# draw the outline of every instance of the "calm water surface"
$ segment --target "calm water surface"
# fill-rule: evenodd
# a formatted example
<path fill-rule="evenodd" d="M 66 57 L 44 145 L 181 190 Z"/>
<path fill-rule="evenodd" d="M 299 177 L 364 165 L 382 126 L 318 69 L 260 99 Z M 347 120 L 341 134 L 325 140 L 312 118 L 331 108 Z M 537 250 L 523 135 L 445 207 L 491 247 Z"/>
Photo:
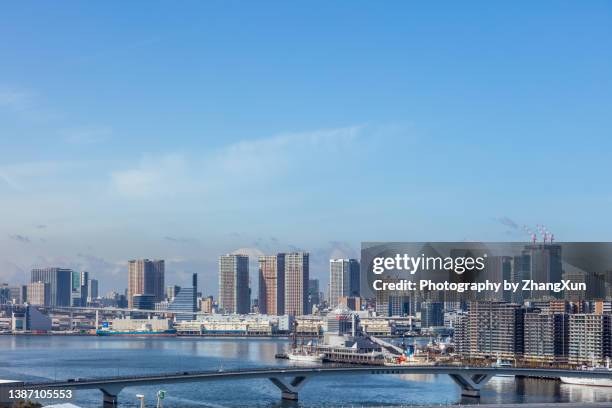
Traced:
<path fill-rule="evenodd" d="M 612 388 L 569 385 L 549 380 L 516 380 L 511 377 L 495 377 L 484 388 L 480 401 L 461 398 L 458 388 L 447 375 L 366 375 L 316 378 L 310 380 L 301 391 L 299 403 L 281 402 L 279 390 L 267 380 L 260 379 L 254 380 L 226 381 L 125 388 L 119 396 L 120 406 L 137 406 L 136 394 L 146 394 L 148 406 L 155 406 L 155 394 L 160 387 L 167 391 L 164 407 L 357 407 L 422 405 L 430 404 L 545 402 L 612 402 Z M 284 349 L 287 341 L 275 339 L 141 338 L 60 337 L 42 336 L 0 336 L 0 379 L 42 380 L 200 370 L 296 364 L 285 360 L 275 360 L 274 355 Z M 74 403 L 84 407 L 97 407 L 101 405 L 101 392 L 96 390 L 77 391 Z"/>

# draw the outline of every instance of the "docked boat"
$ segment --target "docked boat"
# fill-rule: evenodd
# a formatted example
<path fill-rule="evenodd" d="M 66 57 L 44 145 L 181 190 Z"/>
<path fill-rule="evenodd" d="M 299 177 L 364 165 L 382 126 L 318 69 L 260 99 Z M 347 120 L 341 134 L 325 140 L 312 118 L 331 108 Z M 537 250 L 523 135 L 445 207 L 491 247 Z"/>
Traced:
<path fill-rule="evenodd" d="M 103 322 L 101 328 L 95 331 L 97 336 L 123 336 L 156 337 L 163 337 L 176 336 L 177 332 L 172 326 L 170 319 L 127 319 L 115 319 L 108 322 Z"/>
<path fill-rule="evenodd" d="M 286 354 L 287 358 L 290 360 L 305 362 L 310 362 L 319 363 L 323 361 L 325 354 L 321 353 L 317 353 L 316 351 L 296 350 L 292 350 Z"/>
<path fill-rule="evenodd" d="M 143 337 L 141 336 L 150 337 L 163 337 L 176 336 L 176 329 L 162 330 L 120 330 L 120 331 L 100 329 L 96 331 L 96 335 L 101 336 L 134 336 Z"/>
<path fill-rule="evenodd" d="M 612 387 L 612 378 L 588 378 L 566 377 L 560 377 L 561 382 L 568 384 L 581 385 L 593 386 Z M 605 366 L 590 366 L 592 367 L 583 366 L 582 370 L 586 371 L 595 372 L 601 372 L 608 373 L 612 375 L 612 370 L 610 366 L 609 358 Z"/>

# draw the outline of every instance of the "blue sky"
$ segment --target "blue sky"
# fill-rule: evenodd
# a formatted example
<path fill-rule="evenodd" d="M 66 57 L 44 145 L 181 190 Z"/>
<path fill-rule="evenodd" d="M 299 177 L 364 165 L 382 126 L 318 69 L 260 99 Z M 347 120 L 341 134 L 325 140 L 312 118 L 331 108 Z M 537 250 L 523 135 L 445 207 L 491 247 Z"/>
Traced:
<path fill-rule="evenodd" d="M 409 2 L 130 2 L 66 2 L 50 4 L 27 2 L 4 4 L 0 16 L 0 257 L 0 281 L 25 282 L 32 265 L 61 265 L 88 269 L 99 277 L 103 290 L 126 287 L 126 259 L 138 257 L 162 257 L 168 260 L 167 283 L 187 283 L 189 272 L 199 272 L 206 293 L 216 293 L 216 260 L 219 254 L 241 249 L 253 255 L 297 248 L 312 251 L 312 275 L 326 280 L 329 256 L 357 256 L 361 240 L 520 240 L 528 238 L 522 225 L 544 224 L 561 240 L 612 240 L 610 177 L 612 153 L 612 2 L 571 2 L 431 2 L 419 5 Z"/>

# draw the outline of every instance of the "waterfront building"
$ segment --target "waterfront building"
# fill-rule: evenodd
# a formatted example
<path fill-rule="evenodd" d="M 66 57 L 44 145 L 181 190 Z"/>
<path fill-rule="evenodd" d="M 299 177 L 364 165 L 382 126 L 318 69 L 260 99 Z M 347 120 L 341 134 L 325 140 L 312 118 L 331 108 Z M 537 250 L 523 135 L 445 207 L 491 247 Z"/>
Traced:
<path fill-rule="evenodd" d="M 444 326 L 444 311 L 442 302 L 429 301 L 421 302 L 421 328 L 438 327 Z"/>
<path fill-rule="evenodd" d="M 579 314 L 569 314 L 569 363 L 580 365 L 584 364 L 591 365 L 594 363 L 599 364 L 605 364 L 607 358 L 612 358 L 612 315 L 604 314 L 579 313 Z"/>
<path fill-rule="evenodd" d="M 11 314 L 11 329 L 13 333 L 27 332 L 42 333 L 51 331 L 52 327 L 52 318 L 42 313 L 34 307 L 30 306 L 25 306 L 25 307 L 13 310 Z"/>
<path fill-rule="evenodd" d="M 259 289 L 258 306 L 260 314 L 279 315 L 285 314 L 285 255 L 281 253 L 276 255 L 264 256 L 260 256 L 258 260 L 259 276 Z"/>
<path fill-rule="evenodd" d="M 178 334 L 189 335 L 220 335 L 243 336 L 269 336 L 280 333 L 280 326 L 288 327 L 287 323 L 283 324 L 281 323 L 287 316 L 251 315 L 240 315 L 236 314 L 230 315 L 209 314 L 211 315 L 199 314 L 197 320 L 176 322 L 175 325 Z M 287 330 L 281 332 L 286 334 Z"/>
<path fill-rule="evenodd" d="M 330 343 L 329 337 L 349 335 L 356 336 L 359 329 L 359 316 L 344 306 L 339 306 L 326 316 L 326 324 L 325 343 Z"/>
<path fill-rule="evenodd" d="M 369 335 L 378 336 L 390 336 L 395 334 L 395 322 L 388 318 L 374 317 L 362 317 L 359 322 L 363 332 Z"/>
<path fill-rule="evenodd" d="M 326 327 L 324 322 L 321 317 L 317 316 L 296 316 L 294 320 L 296 324 L 297 336 L 319 336 L 324 333 Z M 290 327 L 289 329 L 286 331 L 290 331 Z"/>
<path fill-rule="evenodd" d="M 165 264 L 164 260 L 137 259 L 128 261 L 128 307 L 133 308 L 133 295 L 139 294 L 153 295 L 156 302 L 164 300 Z"/>
<path fill-rule="evenodd" d="M 192 274 L 192 287 L 182 288 L 169 304 L 168 306 L 168 310 L 175 313 L 175 321 L 193 320 L 197 312 L 197 274 Z"/>
<path fill-rule="evenodd" d="M 51 302 L 51 289 L 49 283 L 38 281 L 40 282 L 33 282 L 28 285 L 29 300 L 27 301 L 32 305 L 49 306 Z"/>
<path fill-rule="evenodd" d="M 491 358 L 498 357 L 511 359 L 522 356 L 524 347 L 523 339 L 524 321 L 524 310 L 517 304 L 495 301 L 474 301 L 469 303 L 467 319 L 458 319 L 457 325 L 467 325 L 467 327 L 458 327 L 461 336 L 467 336 L 461 340 L 465 342 L 462 346 L 462 355 L 473 358 Z"/>
<path fill-rule="evenodd" d="M 356 297 L 360 295 L 360 267 L 359 262 L 355 259 L 331 259 L 329 263 L 330 276 L 329 293 L 329 297 L 328 301 L 331 308 L 337 307 L 339 303 L 339 298 L 347 296 L 352 296 Z"/>
<path fill-rule="evenodd" d="M 309 274 L 309 254 L 306 252 L 285 253 L 285 313 L 294 316 L 310 314 L 308 298 Z"/>
<path fill-rule="evenodd" d="M 249 269 L 249 260 L 247 255 L 233 254 L 228 254 L 219 257 L 219 295 L 218 299 L 219 307 L 224 313 L 231 313 L 244 314 L 249 313 L 250 309 Z"/>
<path fill-rule="evenodd" d="M 569 321 L 568 314 L 564 313 L 557 313 L 546 311 L 530 311 L 525 313 L 524 320 L 524 360 L 539 363 L 566 363 L 568 360 L 569 342 Z"/>
<path fill-rule="evenodd" d="M 111 319 L 103 323 L 103 327 L 109 331 L 120 332 L 129 332 L 142 331 L 157 332 L 172 331 L 172 320 L 165 318 L 157 318 L 159 317 L 138 319 L 138 318 L 125 317 L 123 318 Z"/>
<path fill-rule="evenodd" d="M 50 296 L 48 306 L 70 306 L 71 302 L 71 282 L 72 270 L 54 267 L 49 267 L 47 268 L 36 268 L 31 270 L 31 282 L 44 282 L 50 284 Z"/>

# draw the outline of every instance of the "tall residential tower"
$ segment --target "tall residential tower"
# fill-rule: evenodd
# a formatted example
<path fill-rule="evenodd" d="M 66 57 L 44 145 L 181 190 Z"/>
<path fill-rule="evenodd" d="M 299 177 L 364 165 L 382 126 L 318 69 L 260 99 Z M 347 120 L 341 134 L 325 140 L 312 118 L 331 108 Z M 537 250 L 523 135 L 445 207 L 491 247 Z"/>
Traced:
<path fill-rule="evenodd" d="M 258 303 L 260 313 L 272 315 L 285 315 L 285 254 L 279 254 L 275 255 L 259 257 L 259 294 Z"/>
<path fill-rule="evenodd" d="M 248 256 L 236 254 L 229 254 L 219 257 L 219 307 L 223 312 L 228 313 L 247 314 L 250 310 L 249 271 L 249 261 Z"/>

